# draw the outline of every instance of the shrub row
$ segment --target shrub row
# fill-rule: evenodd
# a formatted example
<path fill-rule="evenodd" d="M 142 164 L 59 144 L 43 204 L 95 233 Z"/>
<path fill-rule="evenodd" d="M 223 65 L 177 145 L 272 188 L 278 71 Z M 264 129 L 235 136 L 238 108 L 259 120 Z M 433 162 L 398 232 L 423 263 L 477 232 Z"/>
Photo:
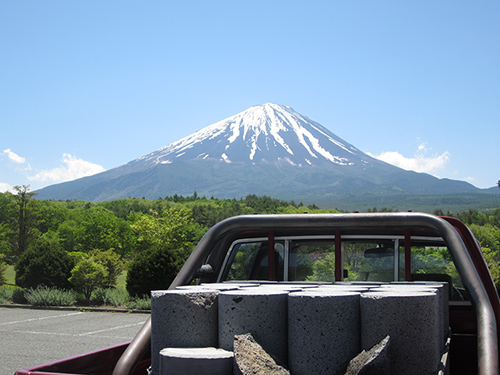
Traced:
<path fill-rule="evenodd" d="M 40 286 L 25 289 L 15 286 L 5 285 L 0 287 L 0 303 L 3 304 L 9 303 L 28 304 L 35 306 L 74 306 L 82 303 L 88 306 L 88 302 L 83 296 L 72 290 L 59 289 L 54 287 Z M 150 297 L 135 298 L 131 298 L 126 290 L 111 288 L 106 289 L 98 289 L 93 292 L 90 301 L 90 305 L 95 306 L 110 306 L 130 309 L 147 310 L 151 308 Z"/>
<path fill-rule="evenodd" d="M 15 286 L 7 285 L 5 285 L 0 287 L 0 303 L 4 304 L 10 302 L 20 304 L 27 303 L 26 299 L 24 297 L 24 291 L 22 288 Z"/>
<path fill-rule="evenodd" d="M 47 287 L 45 286 L 39 286 L 35 288 L 29 288 L 24 292 L 24 296 L 29 304 L 35 306 L 74 306 L 77 302 L 77 295 L 75 291 Z"/>
<path fill-rule="evenodd" d="M 37 289 L 38 285 L 65 290 L 73 289 L 91 302 L 94 294 L 98 294 L 96 299 L 103 298 L 101 288 L 111 289 L 116 283 L 118 275 L 123 271 L 125 264 L 115 252 L 111 249 L 107 251 L 94 251 L 88 254 L 82 253 L 66 253 L 62 248 L 45 241 L 39 241 L 36 245 L 26 250 L 15 267 L 16 275 L 16 285 L 28 289 Z M 127 275 L 127 293 L 135 298 L 149 295 L 151 290 L 162 289 L 167 289 L 181 267 L 184 257 L 172 249 L 160 248 L 154 248 L 140 254 L 130 263 Z M 114 292 L 107 298 L 123 300 L 123 297 Z M 0 266 L 0 276 L 4 274 Z M 109 304 L 103 300 L 102 304 Z"/>

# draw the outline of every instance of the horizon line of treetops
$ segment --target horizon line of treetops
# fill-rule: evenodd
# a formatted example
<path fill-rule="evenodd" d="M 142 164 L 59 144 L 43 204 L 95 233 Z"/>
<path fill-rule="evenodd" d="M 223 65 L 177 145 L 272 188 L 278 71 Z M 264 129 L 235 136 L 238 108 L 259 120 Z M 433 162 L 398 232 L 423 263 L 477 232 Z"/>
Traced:
<path fill-rule="evenodd" d="M 90 292 L 83 289 L 92 273 L 100 274 L 101 286 L 114 287 L 119 274 L 127 269 L 127 289 L 131 295 L 141 296 L 153 288 L 167 287 L 199 240 L 209 228 L 227 217 L 245 214 L 340 213 L 338 209 L 321 209 L 313 204 L 305 206 L 302 202 L 286 201 L 265 196 L 248 195 L 239 199 L 224 199 L 199 197 L 195 191 L 192 196 L 185 197 L 176 195 L 152 200 L 141 198 L 127 198 L 104 202 L 36 200 L 36 193 L 30 191 L 29 186 L 16 186 L 14 193 L 0 193 L 0 284 L 4 282 L 2 275 L 7 265 L 16 266 L 16 284 L 24 288 L 41 285 L 80 289 L 85 295 Z M 488 213 L 470 210 L 455 214 L 436 209 L 434 214 L 457 217 L 469 226 L 480 243 L 495 280 L 500 284 L 499 245 L 500 207 Z M 372 208 L 367 212 L 389 212 L 394 210 Z M 40 276 L 42 267 L 47 267 L 44 275 Z M 156 280 L 161 273 L 161 285 Z"/>

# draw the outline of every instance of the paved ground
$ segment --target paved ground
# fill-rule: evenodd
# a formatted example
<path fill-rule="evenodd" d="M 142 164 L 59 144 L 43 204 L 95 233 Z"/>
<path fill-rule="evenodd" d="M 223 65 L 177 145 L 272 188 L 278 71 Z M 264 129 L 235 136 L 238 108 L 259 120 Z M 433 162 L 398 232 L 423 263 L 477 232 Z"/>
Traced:
<path fill-rule="evenodd" d="M 13 308 L 0 308 L 0 375 L 13 375 L 16 370 L 44 363 L 131 340 L 139 330 L 150 314 L 66 311 Z"/>

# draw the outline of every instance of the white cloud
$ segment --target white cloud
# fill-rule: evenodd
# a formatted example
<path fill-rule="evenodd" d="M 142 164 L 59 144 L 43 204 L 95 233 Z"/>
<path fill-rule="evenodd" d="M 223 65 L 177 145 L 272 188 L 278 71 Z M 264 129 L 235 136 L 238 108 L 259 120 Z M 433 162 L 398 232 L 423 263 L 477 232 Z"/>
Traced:
<path fill-rule="evenodd" d="M 9 148 L 4 150 L 3 149 L 3 154 L 7 155 L 10 161 L 15 162 L 13 163 L 21 164 L 25 163 L 26 159 L 25 158 L 20 156 L 15 153 Z"/>
<path fill-rule="evenodd" d="M 68 181 L 91 175 L 105 171 L 105 169 L 100 165 L 77 158 L 69 154 L 63 154 L 63 162 L 65 165 L 55 168 L 47 170 L 43 170 L 34 175 L 27 178 L 31 181 L 48 181 L 56 183 Z"/>
<path fill-rule="evenodd" d="M 419 172 L 423 172 L 431 174 L 440 169 L 444 168 L 450 159 L 450 155 L 448 151 L 446 151 L 440 155 L 436 155 L 428 157 L 427 152 L 426 144 L 424 143 L 419 145 L 417 151 L 413 157 L 406 157 L 396 151 L 387 151 L 377 155 L 371 155 L 371 156 L 388 163 L 404 169 Z"/>
<path fill-rule="evenodd" d="M 6 192 L 8 191 L 12 191 L 14 187 L 7 183 L 0 182 L 0 193 Z"/>

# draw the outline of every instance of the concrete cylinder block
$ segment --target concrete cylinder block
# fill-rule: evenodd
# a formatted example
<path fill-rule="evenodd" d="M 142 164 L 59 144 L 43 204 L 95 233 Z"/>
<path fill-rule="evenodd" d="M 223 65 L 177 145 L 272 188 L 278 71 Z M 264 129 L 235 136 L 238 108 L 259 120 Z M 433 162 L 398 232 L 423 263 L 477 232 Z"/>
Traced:
<path fill-rule="evenodd" d="M 396 292 L 370 292 L 361 294 L 361 345 L 363 350 L 367 350 L 387 336 L 391 336 L 391 366 L 393 375 L 406 374 L 424 375 L 437 373 L 442 346 L 439 341 L 438 328 L 440 324 L 438 295 L 434 292 L 424 292 L 408 290 Z"/>
<path fill-rule="evenodd" d="M 288 323 L 289 361 L 288 361 L 290 372 L 295 375 L 324 374 L 333 374 L 360 352 L 360 293 L 330 291 L 326 290 L 322 292 L 306 290 L 302 292 L 290 293 L 288 299 L 289 319 Z"/>
<path fill-rule="evenodd" d="M 151 316 L 152 334 L 151 341 L 152 365 L 153 373 L 158 373 L 159 367 L 159 351 L 168 347 L 218 347 L 218 307 L 217 298 L 219 291 L 201 288 L 196 290 L 175 290 L 151 291 Z"/>
<path fill-rule="evenodd" d="M 267 353 L 274 357 L 279 365 L 286 365 L 288 348 L 287 333 L 287 298 L 288 292 L 271 288 L 254 288 L 245 290 L 225 291 L 220 293 L 219 298 L 219 347 L 228 350 L 233 350 L 234 336 L 247 333 L 251 333 L 255 339 Z"/>
<path fill-rule="evenodd" d="M 441 342 L 444 345 L 449 332 L 449 291 L 448 284 L 443 282 L 396 282 L 382 287 L 379 289 L 375 289 L 375 291 L 402 291 L 406 290 L 421 291 L 433 291 L 437 293 L 439 299 L 441 323 L 440 322 L 441 333 L 439 333 Z"/>
<path fill-rule="evenodd" d="M 211 347 L 207 348 L 165 348 L 160 351 L 159 375 L 184 375 L 188 374 L 205 375 L 232 375 L 233 371 L 234 353 L 226 350 Z"/>

